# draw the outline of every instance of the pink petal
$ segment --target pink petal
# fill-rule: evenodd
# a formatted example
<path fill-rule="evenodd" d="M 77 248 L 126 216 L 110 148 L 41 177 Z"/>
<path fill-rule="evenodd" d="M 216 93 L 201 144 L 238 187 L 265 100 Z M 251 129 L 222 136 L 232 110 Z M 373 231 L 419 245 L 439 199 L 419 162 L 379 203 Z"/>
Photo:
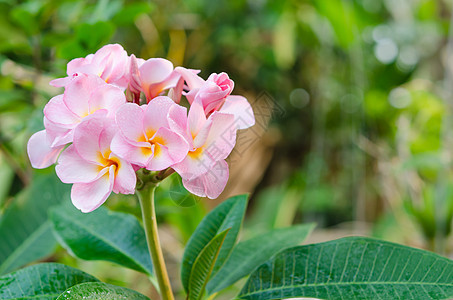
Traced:
<path fill-rule="evenodd" d="M 74 140 L 73 144 L 75 148 L 81 157 L 86 160 L 92 163 L 100 165 L 99 161 L 100 157 L 101 149 L 99 144 L 101 132 L 103 131 L 105 126 L 109 119 L 101 118 L 89 118 L 80 123 L 74 132 Z"/>
<path fill-rule="evenodd" d="M 209 118 L 204 124 L 200 131 L 197 134 L 193 140 L 193 146 L 195 149 L 198 148 L 204 147 L 206 143 L 206 140 L 208 136 L 211 129 L 212 123 L 212 118 Z"/>
<path fill-rule="evenodd" d="M 88 183 L 92 182 L 96 180 L 107 172 L 107 167 L 103 170 L 98 164 L 94 164 L 82 158 L 75 149 L 74 145 L 70 145 L 68 148 L 63 151 L 58 160 L 58 164 L 55 169 L 58 176 L 62 182 L 67 183 Z"/>
<path fill-rule="evenodd" d="M 147 106 L 144 112 L 143 127 L 145 129 L 145 133 L 147 133 L 147 138 L 153 137 L 148 132 L 152 132 L 153 135 L 160 127 L 168 127 L 169 125 L 168 120 L 168 116 L 170 108 L 177 105 L 168 97 L 164 96 L 160 96 L 153 99 Z"/>
<path fill-rule="evenodd" d="M 214 112 L 210 117 L 212 124 L 205 142 L 205 149 L 215 161 L 222 160 L 226 158 L 231 152 L 235 145 L 236 141 L 236 134 L 237 130 L 235 122 L 234 116 L 230 114 L 226 114 L 218 112 Z"/>
<path fill-rule="evenodd" d="M 175 86 L 175 87 L 170 89 L 168 95 L 175 103 L 179 104 L 182 95 L 184 84 L 184 80 L 181 76 Z"/>
<path fill-rule="evenodd" d="M 119 133 L 114 136 L 114 137 L 111 143 L 110 147 L 113 153 L 114 153 L 123 159 L 129 162 L 141 166 L 139 167 L 144 167 L 152 156 L 152 150 L 148 142 L 144 143 L 149 147 L 142 147 L 133 145 L 127 140 Z"/>
<path fill-rule="evenodd" d="M 130 61 L 129 80 L 129 90 L 134 94 L 139 94 L 141 91 L 140 75 L 138 63 L 139 63 L 137 59 L 133 53 L 130 57 Z"/>
<path fill-rule="evenodd" d="M 47 137 L 47 141 L 50 145 L 52 147 L 63 146 L 73 141 L 73 134 L 74 130 L 63 127 L 50 121 L 45 117 L 44 118 L 44 125 L 46 129 Z"/>
<path fill-rule="evenodd" d="M 113 189 L 114 179 L 114 166 L 111 166 L 108 171 L 103 176 L 92 182 L 88 183 L 75 183 L 72 188 L 71 195 L 72 202 L 76 208 L 80 209 L 84 213 L 93 211 L 105 202 L 105 201 L 111 193 Z"/>
<path fill-rule="evenodd" d="M 182 161 L 188 153 L 189 147 L 186 141 L 182 137 L 177 134 L 166 128 L 162 127 L 156 133 L 152 140 L 155 145 L 152 159 L 150 159 L 146 167 L 148 170 L 157 171 L 165 169 L 176 163 L 178 163 Z"/>
<path fill-rule="evenodd" d="M 141 65 L 139 69 L 140 73 L 140 76 L 142 87 L 161 82 L 167 78 L 173 71 L 173 64 L 169 61 L 165 59 L 159 58 L 151 58 Z"/>
<path fill-rule="evenodd" d="M 181 78 L 181 75 L 178 73 L 173 71 L 160 85 L 159 83 L 159 88 L 162 92 L 162 90 L 166 90 L 171 88 L 176 87 Z"/>
<path fill-rule="evenodd" d="M 201 71 L 199 70 L 188 69 L 181 67 L 176 67 L 174 72 L 178 72 L 183 78 L 191 91 L 193 89 L 199 88 L 203 85 L 205 81 L 200 77 L 197 74 Z"/>
<path fill-rule="evenodd" d="M 76 115 L 68 109 L 63 100 L 63 95 L 59 95 L 54 97 L 48 102 L 44 108 L 44 114 L 47 119 L 56 124 L 58 124 L 67 128 L 74 128 L 76 124 L 80 122 L 80 117 Z"/>
<path fill-rule="evenodd" d="M 188 127 L 190 134 L 194 137 L 196 136 L 206 122 L 206 118 L 202 104 L 198 101 L 194 101 L 196 102 L 193 102 L 189 110 L 188 119 Z"/>
<path fill-rule="evenodd" d="M 130 163 L 124 160 L 117 158 L 119 162 L 116 172 L 115 180 L 113 188 L 113 192 L 117 193 L 126 194 L 134 194 L 135 190 L 136 182 L 136 175 L 134 169 Z M 116 158 L 112 153 L 109 158 Z"/>
<path fill-rule="evenodd" d="M 93 55 L 92 54 L 84 58 L 76 58 L 70 61 L 67 65 L 67 74 L 70 78 L 74 73 L 76 73 L 79 68 L 86 64 L 91 62 L 93 57 Z"/>
<path fill-rule="evenodd" d="M 234 87 L 234 82 L 230 79 L 226 73 L 217 74 L 213 73 L 209 77 L 207 81 L 201 86 L 195 97 L 200 100 L 203 105 L 206 115 L 208 115 L 219 108 L 222 105 L 226 98 L 232 91 Z"/>
<path fill-rule="evenodd" d="M 90 114 L 100 109 L 106 109 L 108 112 L 108 117 L 113 117 L 118 109 L 122 104 L 126 103 L 125 95 L 123 91 L 117 87 L 110 85 L 101 85 L 93 91 L 94 92 L 90 95 L 89 106 L 89 112 Z"/>
<path fill-rule="evenodd" d="M 187 127 L 187 108 L 183 107 L 179 105 L 176 105 L 170 108 L 168 116 L 169 128 L 173 131 L 179 134 L 186 139 L 186 140 L 189 144 L 190 148 L 193 148 L 192 143 L 193 139 L 191 135 L 189 133 Z"/>
<path fill-rule="evenodd" d="M 188 154 L 181 162 L 174 165 L 172 167 L 177 173 L 181 175 L 182 178 L 187 180 L 192 179 L 201 175 L 209 171 L 213 166 L 216 162 L 208 153 L 201 148 L 192 152 L 190 150 Z"/>
<path fill-rule="evenodd" d="M 50 166 L 55 163 L 61 151 L 64 147 L 64 145 L 52 148 L 50 146 L 47 141 L 47 135 L 45 129 L 32 135 L 29 140 L 27 146 L 27 150 L 28 154 L 31 164 L 34 168 L 41 169 L 46 168 Z"/>
<path fill-rule="evenodd" d="M 189 92 L 183 93 L 188 101 L 190 103 L 188 104 L 192 104 L 195 100 L 196 95 L 197 96 L 199 89 L 200 88 L 193 88 L 195 89 L 191 89 Z"/>
<path fill-rule="evenodd" d="M 118 128 L 116 124 L 113 120 L 109 119 L 109 121 L 105 120 L 104 128 L 103 129 L 100 134 L 99 139 L 99 148 L 101 152 L 102 153 L 106 153 L 111 151 L 111 143 L 113 138 L 118 132 Z"/>
<path fill-rule="evenodd" d="M 127 140 L 136 146 L 140 147 L 140 143 L 147 142 L 146 136 L 143 130 L 143 123 L 144 113 L 141 107 L 134 103 L 126 103 L 121 106 L 117 111 L 115 119 L 120 131 Z"/>
<path fill-rule="evenodd" d="M 110 44 L 112 45 L 107 45 L 98 50 L 94 55 L 93 60 L 93 64 L 97 65 L 99 69 L 100 74 L 97 74 L 106 82 L 115 85 L 122 88 L 127 88 L 127 72 L 129 69 L 129 58 L 126 52 L 121 45 L 117 44 Z"/>
<path fill-rule="evenodd" d="M 238 129 L 243 129 L 251 127 L 255 124 L 255 119 L 252 107 L 245 97 L 236 95 L 231 95 L 227 97 L 225 102 L 219 111 L 225 113 L 233 114 L 235 117 L 235 121 Z"/>
<path fill-rule="evenodd" d="M 50 85 L 56 87 L 63 87 L 67 85 L 73 78 L 71 77 L 66 77 L 62 78 L 58 78 L 50 81 L 49 84 Z"/>
<path fill-rule="evenodd" d="M 80 74 L 80 75 L 73 79 L 66 87 L 65 94 L 64 92 L 63 100 L 66 105 L 68 109 L 78 116 L 83 117 L 89 114 L 89 99 L 91 98 L 91 94 L 101 85 L 107 85 L 104 81 L 97 76 L 93 75 Z"/>
<path fill-rule="evenodd" d="M 229 172 L 227 163 L 223 160 L 217 162 L 215 166 L 211 170 L 204 174 L 200 176 L 190 180 L 182 180 L 184 186 L 187 190 L 196 195 L 202 197 L 207 197 L 211 199 L 215 199 L 221 194 L 225 187 L 229 176 Z"/>

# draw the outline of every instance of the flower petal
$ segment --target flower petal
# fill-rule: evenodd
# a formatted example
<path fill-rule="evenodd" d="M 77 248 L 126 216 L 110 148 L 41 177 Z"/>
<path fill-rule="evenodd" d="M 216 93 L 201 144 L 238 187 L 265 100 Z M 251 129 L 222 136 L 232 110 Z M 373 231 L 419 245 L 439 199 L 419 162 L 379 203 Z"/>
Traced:
<path fill-rule="evenodd" d="M 74 78 L 66 87 L 65 92 L 63 96 L 63 100 L 66 105 L 68 109 L 78 116 L 83 117 L 89 114 L 89 100 L 93 91 L 94 92 L 99 86 L 106 84 L 102 79 L 95 75 L 80 74 L 80 75 Z"/>
<path fill-rule="evenodd" d="M 151 58 L 142 64 L 139 69 L 142 87 L 146 87 L 152 84 L 160 82 L 166 79 L 173 71 L 173 64 L 169 61 L 165 59 L 161 58 Z M 146 90 L 146 88 L 143 89 Z"/>
<path fill-rule="evenodd" d="M 168 93 L 168 97 L 170 97 L 175 103 L 179 104 L 182 95 L 184 84 L 184 79 L 181 77 L 180 77 L 174 88 L 171 88 Z"/>
<path fill-rule="evenodd" d="M 74 132 L 74 140 L 73 144 L 75 148 L 81 157 L 89 162 L 101 165 L 103 165 L 99 163 L 100 157 L 101 149 L 99 144 L 101 132 L 103 131 L 106 125 L 106 122 L 113 122 L 108 119 L 104 118 L 88 118 L 78 125 Z"/>
<path fill-rule="evenodd" d="M 123 134 L 117 133 L 112 140 L 110 147 L 113 153 L 114 153 L 123 159 L 129 162 L 141 166 L 139 167 L 144 167 L 152 156 L 152 150 L 148 142 L 144 143 L 148 145 L 148 147 L 140 147 L 132 144 L 121 135 Z"/>
<path fill-rule="evenodd" d="M 60 153 L 64 147 L 64 145 L 51 148 L 47 140 L 46 130 L 42 130 L 32 135 L 29 140 L 27 146 L 27 150 L 28 154 L 31 164 L 34 168 L 41 169 L 46 168 L 50 166 L 55 163 Z"/>
<path fill-rule="evenodd" d="M 68 109 L 63 100 L 63 95 L 59 95 L 54 97 L 48 102 L 44 108 L 44 114 L 46 118 L 52 122 L 61 126 L 65 126 L 67 128 L 74 128 L 76 124 L 80 123 L 80 117 L 76 115 Z"/>
<path fill-rule="evenodd" d="M 99 69 L 100 74 L 98 74 L 105 82 L 113 84 L 122 88 L 127 88 L 127 72 L 129 68 L 129 58 L 126 52 L 121 45 L 117 44 L 110 44 L 103 47 L 96 52 L 93 57 L 93 64 L 97 65 Z"/>
<path fill-rule="evenodd" d="M 188 133 L 187 124 L 187 108 L 184 107 L 179 105 L 177 105 L 170 108 L 168 116 L 169 128 L 173 131 L 179 134 L 186 139 L 186 140 L 189 144 L 190 148 L 194 148 L 191 145 L 193 140 L 192 136 Z"/>
<path fill-rule="evenodd" d="M 200 77 L 197 74 L 201 71 L 199 70 L 188 69 L 181 67 L 176 67 L 174 72 L 178 72 L 182 76 L 186 83 L 189 89 L 190 90 L 194 89 L 199 88 L 203 85 L 205 81 Z"/>
<path fill-rule="evenodd" d="M 236 95 L 229 95 L 223 105 L 219 110 L 220 112 L 233 114 L 235 117 L 235 121 L 238 129 L 243 129 L 251 127 L 255 124 L 255 119 L 252 107 L 245 97 Z"/>
<path fill-rule="evenodd" d="M 164 96 L 160 96 L 155 98 L 149 103 L 144 111 L 143 128 L 145 129 L 145 133 L 147 133 L 147 139 L 151 138 L 156 132 L 159 128 L 164 127 L 168 127 L 169 125 L 168 120 L 168 116 L 170 108 L 177 105 L 168 97 Z M 149 134 L 150 131 L 153 134 Z"/>
<path fill-rule="evenodd" d="M 226 158 L 230 154 L 236 143 L 236 134 L 237 130 L 235 122 L 234 116 L 230 114 L 226 114 L 218 112 L 214 112 L 210 117 L 212 124 L 205 142 L 205 149 L 215 161 L 222 160 Z"/>
<path fill-rule="evenodd" d="M 90 114 L 98 110 L 102 109 L 106 109 L 108 112 L 108 117 L 114 117 L 117 110 L 121 105 L 126 103 L 126 98 L 124 92 L 119 88 L 112 85 L 101 85 L 93 91 L 94 92 L 90 95 L 89 106 L 89 112 Z"/>
<path fill-rule="evenodd" d="M 189 148 L 188 144 L 182 137 L 177 134 L 166 128 L 162 127 L 156 133 L 152 140 L 155 144 L 154 145 L 153 157 L 149 161 L 146 167 L 148 170 L 157 171 L 165 169 L 176 163 L 180 162 L 184 159 L 188 152 Z"/>
<path fill-rule="evenodd" d="M 194 101 L 191 106 L 189 110 L 188 119 L 188 127 L 189 131 L 193 138 L 194 137 L 195 137 L 204 125 L 206 121 L 206 118 L 203 107 L 200 101 Z"/>
<path fill-rule="evenodd" d="M 111 151 L 111 143 L 113 139 L 113 138 L 118 132 L 118 128 L 116 124 L 113 120 L 109 119 L 107 119 L 106 121 L 105 119 L 104 127 L 99 137 L 99 147 L 100 151 L 104 154 Z"/>
<path fill-rule="evenodd" d="M 119 161 L 114 182 L 113 192 L 117 193 L 126 194 L 134 194 L 135 190 L 136 182 L 136 175 L 132 165 L 128 162 L 119 158 L 117 158 Z M 113 158 L 115 157 L 112 153 L 109 158 Z"/>
<path fill-rule="evenodd" d="M 114 179 L 114 166 L 111 166 L 108 171 L 103 176 L 92 182 L 88 183 L 75 183 L 72 188 L 71 195 L 72 202 L 76 208 L 80 210 L 85 213 L 90 212 L 102 205 L 111 193 L 113 189 Z"/>
<path fill-rule="evenodd" d="M 50 145 L 52 147 L 63 146 L 73 141 L 73 134 L 74 130 L 73 129 L 69 129 L 58 125 L 50 121 L 45 117 L 44 118 L 44 125 L 46 129 L 47 137 L 47 141 Z"/>
<path fill-rule="evenodd" d="M 225 187 L 228 180 L 229 175 L 228 164 L 223 160 L 217 162 L 215 166 L 208 172 L 190 180 L 182 180 L 184 187 L 190 192 L 198 196 L 203 197 L 207 197 L 211 199 L 215 199 L 221 194 Z"/>
<path fill-rule="evenodd" d="M 182 178 L 187 180 L 195 178 L 209 171 L 213 166 L 217 162 L 206 152 L 201 148 L 194 151 L 189 151 L 187 155 L 181 162 L 174 165 L 172 167 L 177 173 L 181 175 Z"/>
<path fill-rule="evenodd" d="M 143 123 L 144 113 L 141 107 L 134 103 L 126 103 L 121 106 L 117 111 L 115 119 L 120 131 L 127 140 L 133 144 L 139 147 L 141 142 L 142 143 L 147 140 L 145 134 L 143 130 Z"/>
<path fill-rule="evenodd" d="M 74 145 L 70 145 L 68 148 L 63 151 L 58 160 L 58 164 L 55 169 L 58 176 L 62 182 L 67 183 L 88 183 L 92 182 L 102 176 L 108 171 L 106 167 L 104 172 L 101 166 L 92 163 L 82 158 L 75 149 Z"/>

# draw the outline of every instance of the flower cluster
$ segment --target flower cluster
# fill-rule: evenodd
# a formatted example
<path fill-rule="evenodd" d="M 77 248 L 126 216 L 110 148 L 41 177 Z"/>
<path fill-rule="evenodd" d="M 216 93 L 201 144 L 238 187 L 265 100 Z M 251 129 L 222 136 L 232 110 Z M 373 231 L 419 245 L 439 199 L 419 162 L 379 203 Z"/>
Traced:
<path fill-rule="evenodd" d="M 235 146 L 237 130 L 251 127 L 255 122 L 251 106 L 244 97 L 231 95 L 234 84 L 226 73 L 212 74 L 205 80 L 198 76 L 199 71 L 174 66 L 170 61 L 160 58 L 144 60 L 128 54 L 119 44 L 105 46 L 93 54 L 70 61 L 67 66 L 67 77 L 53 80 L 50 84 L 57 87 L 64 87 L 64 93 L 52 98 L 44 108 L 44 130 L 35 133 L 29 140 L 27 149 L 32 166 L 36 168 L 45 168 L 57 162 L 56 173 L 63 182 L 73 184 L 71 198 L 74 205 L 83 212 L 89 212 L 100 206 L 112 192 L 126 194 L 134 193 L 137 181 L 135 172 L 142 168 L 152 171 L 161 171 L 171 169 L 179 173 L 186 189 L 198 196 L 216 198 L 223 190 L 228 179 L 228 166 L 225 160 Z M 183 106 L 181 100 L 183 96 L 187 99 L 187 108 Z"/>

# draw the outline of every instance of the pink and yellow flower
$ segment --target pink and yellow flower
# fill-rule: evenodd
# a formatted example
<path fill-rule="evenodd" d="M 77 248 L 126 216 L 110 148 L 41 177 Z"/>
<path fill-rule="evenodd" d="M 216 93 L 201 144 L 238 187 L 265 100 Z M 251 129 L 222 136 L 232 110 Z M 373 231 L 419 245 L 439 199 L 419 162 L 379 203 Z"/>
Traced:
<path fill-rule="evenodd" d="M 120 107 L 116 115 L 116 121 L 119 127 L 119 131 L 112 141 L 112 149 L 117 155 L 141 167 L 154 171 L 163 170 L 184 159 L 188 152 L 189 147 L 185 139 L 175 132 L 170 129 L 170 123 L 175 122 L 170 117 L 169 112 L 175 109 L 177 110 L 183 108 L 176 104 L 169 98 L 165 96 L 161 96 L 156 98 L 147 105 L 139 106 L 133 103 L 127 103 Z"/>
<path fill-rule="evenodd" d="M 131 56 L 131 62 L 130 85 L 133 93 L 144 92 L 147 102 L 149 102 L 153 99 L 163 94 L 163 92 L 175 87 L 180 79 L 180 74 L 174 71 L 173 64 L 168 60 L 160 58 L 152 58 L 145 61 L 142 59 L 136 59 L 135 56 Z"/>
<path fill-rule="evenodd" d="M 126 52 L 120 44 L 112 44 L 111 45 L 107 45 L 98 50 L 95 54 L 90 54 L 84 58 L 77 58 L 70 61 L 67 66 L 67 77 L 56 79 L 51 81 L 50 84 L 57 87 L 67 86 L 71 80 L 81 74 L 87 74 L 96 75 L 107 83 L 114 85 L 123 89 L 127 88 L 129 76 L 129 58 Z"/>
<path fill-rule="evenodd" d="M 27 148 L 32 166 L 36 168 L 44 168 L 52 165 L 65 145 L 72 142 L 75 128 L 80 124 L 82 120 L 95 116 L 104 116 L 113 119 L 116 112 L 117 108 L 126 102 L 125 96 L 121 89 L 115 86 L 107 84 L 101 79 L 94 75 L 81 74 L 72 80 L 66 87 L 64 94 L 53 97 L 44 108 L 44 124 L 46 129 L 37 133 L 30 138 Z"/>
<path fill-rule="evenodd" d="M 238 129 L 245 129 L 254 125 L 255 121 L 252 108 L 245 97 L 236 95 L 230 95 L 234 87 L 234 82 L 230 79 L 226 73 L 214 74 L 216 73 L 211 74 L 206 81 L 196 74 L 200 71 L 177 67 L 175 71 L 181 74 L 187 85 L 189 91 L 185 95 L 191 105 L 195 100 L 199 100 L 207 116 L 216 111 L 232 114 L 235 116 L 235 121 Z"/>
<path fill-rule="evenodd" d="M 133 194 L 135 190 L 136 180 L 136 175 L 131 163 L 115 155 L 110 149 L 111 141 L 117 130 L 114 120 L 103 117 L 93 117 L 82 122 L 76 129 L 74 133 L 74 143 L 64 150 L 60 156 L 56 168 L 56 172 L 63 183 L 72 183 L 71 198 L 74 205 L 83 212 L 89 212 L 102 205 L 111 193 Z"/>
<path fill-rule="evenodd" d="M 179 163 L 172 166 L 173 169 L 180 174 L 183 180 L 183 185 L 191 192 L 199 196 L 213 198 L 217 198 L 223 190 L 226 184 L 229 175 L 228 166 L 225 160 L 234 147 L 236 140 L 236 134 L 237 128 L 235 124 L 233 115 L 220 112 L 215 112 L 206 118 L 203 107 L 198 99 L 191 105 L 188 116 L 181 110 L 172 110 L 171 115 L 172 119 L 177 121 L 171 124 L 173 129 L 185 137 L 189 144 L 189 151 L 186 157 Z"/>
<path fill-rule="evenodd" d="M 198 76 L 199 71 L 180 67 L 174 68 L 170 61 L 160 58 L 142 59 L 126 53 L 120 45 L 108 45 L 83 58 L 74 59 L 67 65 L 67 77 L 54 80 L 50 84 L 66 88 L 64 93 L 52 98 L 44 109 L 44 130 L 35 133 L 28 142 L 27 149 L 32 166 L 36 168 L 45 168 L 58 161 L 56 172 L 63 182 L 73 184 L 71 195 L 74 205 L 84 212 L 92 211 L 101 205 L 112 192 L 126 194 L 134 193 L 136 182 L 136 171 L 142 168 L 152 171 L 165 171 L 160 174 L 169 174 L 168 170 L 172 169 L 179 173 L 187 190 L 201 197 L 217 198 L 224 189 L 229 177 L 228 165 L 225 160 L 235 146 L 237 130 L 251 127 L 255 121 L 252 109 L 245 97 L 231 95 L 235 84 L 226 73 L 212 74 L 205 80 Z M 183 95 L 190 105 L 189 110 L 179 104 Z M 142 92 L 147 104 L 140 105 Z"/>

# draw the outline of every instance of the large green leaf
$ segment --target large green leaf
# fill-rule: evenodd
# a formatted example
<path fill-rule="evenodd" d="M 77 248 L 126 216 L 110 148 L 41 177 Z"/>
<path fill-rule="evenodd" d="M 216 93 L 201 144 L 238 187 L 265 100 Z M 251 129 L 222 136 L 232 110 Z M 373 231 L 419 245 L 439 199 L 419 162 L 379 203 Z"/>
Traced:
<path fill-rule="evenodd" d="M 44 263 L 31 266 L 6 275 L 0 278 L 0 299 L 35 299 L 46 300 L 55 299 L 63 292 L 74 285 L 85 282 L 96 282 L 98 280 L 92 276 L 77 269 L 65 265 L 54 263 Z"/>
<path fill-rule="evenodd" d="M 100 282 L 87 282 L 89 283 L 84 283 L 73 286 L 61 294 L 56 300 L 69 299 L 91 299 L 114 300 L 120 299 L 137 300 L 149 300 L 149 298 L 142 294 L 130 289 L 113 285 Z"/>
<path fill-rule="evenodd" d="M 282 252 L 264 264 L 254 271 L 238 297 L 240 299 L 278 299 L 294 297 L 313 297 L 325 299 L 453 299 L 453 261 L 433 253 L 396 244 L 369 238 L 349 237 L 324 243 L 295 247 Z"/>
<path fill-rule="evenodd" d="M 55 248 L 57 244 L 48 222 L 48 216 L 47 211 L 50 207 L 63 201 L 70 201 L 69 196 L 69 186 L 64 184 L 53 174 L 47 175 L 36 176 L 33 181 L 31 187 L 17 197 L 11 205 L 7 207 L 0 221 L 0 274 L 4 274 L 35 260 L 42 258 L 50 254 Z"/>
<path fill-rule="evenodd" d="M 60 206 L 52 209 L 50 215 L 54 228 L 59 240 L 65 248 L 79 258 L 87 260 L 107 260 L 147 274 L 152 274 L 152 265 L 149 254 L 144 231 L 137 219 L 133 216 L 128 214 L 110 211 L 103 207 L 101 207 L 92 212 L 85 214 L 79 211 L 72 206 Z"/>
<path fill-rule="evenodd" d="M 227 229 L 213 238 L 200 253 L 193 265 L 192 271 L 190 275 L 189 284 L 189 289 L 188 296 L 189 300 L 200 300 L 203 295 L 205 287 L 207 283 L 215 265 L 216 260 L 220 252 L 223 243 L 229 230 Z"/>
<path fill-rule="evenodd" d="M 238 243 L 232 252 L 230 256 L 218 273 L 208 282 L 207 289 L 210 294 L 221 290 L 229 286 L 252 272 L 256 268 L 268 260 L 275 254 L 284 249 L 298 245 L 305 240 L 314 227 L 314 224 L 306 224 L 273 230 L 243 242 Z"/>
<path fill-rule="evenodd" d="M 185 291 L 188 292 L 189 280 L 194 262 L 202 250 L 215 236 L 227 229 L 231 228 L 224 242 L 217 259 L 216 263 L 212 272 L 212 277 L 216 272 L 220 268 L 227 258 L 235 244 L 239 230 L 241 226 L 245 211 L 247 202 L 247 195 L 240 195 L 228 199 L 213 210 L 203 219 L 188 242 L 184 253 L 181 272 L 181 278 Z"/>

